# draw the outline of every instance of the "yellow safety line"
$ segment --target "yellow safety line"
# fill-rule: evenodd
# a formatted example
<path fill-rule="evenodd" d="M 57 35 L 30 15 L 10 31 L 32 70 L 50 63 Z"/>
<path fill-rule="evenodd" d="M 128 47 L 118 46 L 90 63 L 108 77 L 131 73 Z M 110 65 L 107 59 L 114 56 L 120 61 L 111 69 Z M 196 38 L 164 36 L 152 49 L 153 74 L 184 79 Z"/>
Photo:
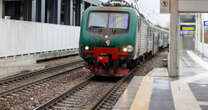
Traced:
<path fill-rule="evenodd" d="M 131 104 L 131 109 L 129 110 L 148 110 L 149 108 L 150 100 L 152 92 L 153 80 L 153 78 L 147 76 L 145 77 L 144 78 L 142 82 L 138 92 L 137 93 L 132 105 Z"/>
<path fill-rule="evenodd" d="M 208 102 L 206 101 L 207 102 L 203 101 L 199 101 L 199 103 L 198 101 L 199 105 L 204 106 L 208 106 Z"/>
<path fill-rule="evenodd" d="M 152 78 L 156 78 L 165 79 L 169 79 L 169 76 L 151 76 Z"/>
<path fill-rule="evenodd" d="M 173 81 L 175 82 L 171 82 L 171 88 L 174 102 L 175 108 L 175 110 L 201 110 L 200 106 L 196 99 L 187 83 L 182 82 L 178 81 Z"/>

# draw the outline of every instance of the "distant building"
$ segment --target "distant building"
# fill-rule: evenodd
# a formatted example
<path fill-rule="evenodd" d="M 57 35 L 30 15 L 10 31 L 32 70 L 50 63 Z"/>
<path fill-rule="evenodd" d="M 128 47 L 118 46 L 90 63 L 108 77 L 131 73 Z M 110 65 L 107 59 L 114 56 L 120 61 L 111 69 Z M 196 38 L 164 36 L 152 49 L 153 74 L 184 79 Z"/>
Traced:
<path fill-rule="evenodd" d="M 101 1 L 97 0 L 0 0 L 0 17 L 2 18 L 19 20 L 30 21 L 46 23 L 61 24 L 68 25 L 72 25 L 79 26 L 80 24 L 82 12 L 87 8 L 92 5 L 97 5 L 101 4 Z"/>

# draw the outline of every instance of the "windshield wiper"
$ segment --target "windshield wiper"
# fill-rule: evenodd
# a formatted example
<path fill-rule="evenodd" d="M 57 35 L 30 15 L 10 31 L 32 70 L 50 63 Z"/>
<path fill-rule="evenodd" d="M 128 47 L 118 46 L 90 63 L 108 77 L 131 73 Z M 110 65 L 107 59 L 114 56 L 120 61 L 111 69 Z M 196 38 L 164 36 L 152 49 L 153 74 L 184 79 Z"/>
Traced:
<path fill-rule="evenodd" d="M 88 28 L 104 28 L 106 27 L 98 26 L 91 26 Z"/>

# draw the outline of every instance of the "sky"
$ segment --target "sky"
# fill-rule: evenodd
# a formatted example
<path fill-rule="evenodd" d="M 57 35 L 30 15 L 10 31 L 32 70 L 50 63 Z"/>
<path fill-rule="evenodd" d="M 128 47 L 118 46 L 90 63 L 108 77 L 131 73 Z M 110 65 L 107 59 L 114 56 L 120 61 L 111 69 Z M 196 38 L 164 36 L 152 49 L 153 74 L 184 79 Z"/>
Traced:
<path fill-rule="evenodd" d="M 169 27 L 170 15 L 168 14 L 160 14 L 160 0 L 138 0 L 138 5 L 141 13 L 143 13 L 147 19 L 149 19 L 152 23 L 157 25 L 158 24 L 164 27 Z M 125 0 L 129 2 L 130 2 L 130 3 L 134 1 L 135 0 Z M 100 0 L 105 2 L 109 0 Z"/>

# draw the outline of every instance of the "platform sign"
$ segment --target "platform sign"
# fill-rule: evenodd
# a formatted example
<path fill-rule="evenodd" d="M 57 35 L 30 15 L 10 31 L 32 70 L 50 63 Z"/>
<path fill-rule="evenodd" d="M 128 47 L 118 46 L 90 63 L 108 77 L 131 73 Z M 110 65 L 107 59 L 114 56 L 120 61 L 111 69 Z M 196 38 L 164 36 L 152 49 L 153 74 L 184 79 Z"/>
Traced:
<path fill-rule="evenodd" d="M 204 21 L 204 27 L 208 27 L 208 21 Z"/>
<path fill-rule="evenodd" d="M 193 25 L 181 25 L 181 31 L 195 31 L 195 26 Z"/>
<path fill-rule="evenodd" d="M 160 13 L 170 13 L 170 1 L 168 0 L 160 0 Z"/>

